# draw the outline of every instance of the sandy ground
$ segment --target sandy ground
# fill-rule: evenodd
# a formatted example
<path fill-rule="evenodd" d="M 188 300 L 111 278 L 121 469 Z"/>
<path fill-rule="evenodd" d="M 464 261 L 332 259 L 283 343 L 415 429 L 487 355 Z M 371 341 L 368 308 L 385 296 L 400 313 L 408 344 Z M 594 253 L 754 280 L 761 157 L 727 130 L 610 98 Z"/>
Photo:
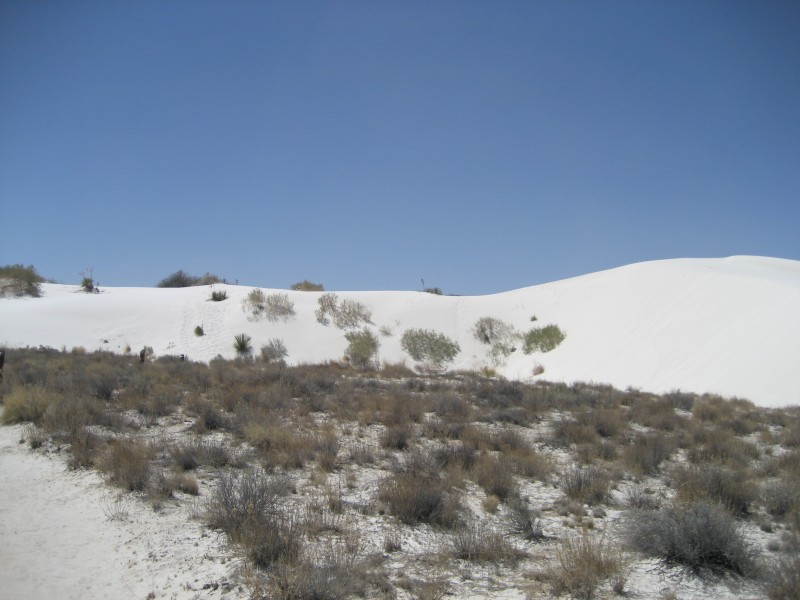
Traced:
<path fill-rule="evenodd" d="M 0 597 L 17 600 L 51 598 L 88 600 L 101 598 L 132 599 L 160 598 L 181 599 L 208 598 L 246 598 L 246 594 L 235 582 L 234 574 L 237 565 L 221 536 L 207 530 L 199 523 L 188 518 L 186 510 L 167 505 L 157 513 L 145 502 L 109 489 L 95 472 L 67 470 L 65 456 L 58 453 L 43 455 L 20 443 L 22 426 L 0 426 L 0 582 Z"/>

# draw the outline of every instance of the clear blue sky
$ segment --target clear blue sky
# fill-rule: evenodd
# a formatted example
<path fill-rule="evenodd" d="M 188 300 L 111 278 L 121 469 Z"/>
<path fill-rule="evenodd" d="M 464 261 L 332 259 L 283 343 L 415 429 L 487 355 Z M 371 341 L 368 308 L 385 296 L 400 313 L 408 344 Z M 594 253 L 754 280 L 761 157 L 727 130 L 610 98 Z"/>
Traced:
<path fill-rule="evenodd" d="M 751 254 L 800 259 L 800 2 L 758 1 L 369 1 L 307 2 L 229 1 L 0 0 L 0 263 L 34 264 L 43 276 L 75 284 L 89 266 L 101 285 L 151 285 L 180 268 L 197 275 L 207 271 L 247 284 L 281 288 L 306 278 L 333 290 L 420 289 L 420 279 L 449 293 L 480 294 L 498 292 L 651 259 Z"/>

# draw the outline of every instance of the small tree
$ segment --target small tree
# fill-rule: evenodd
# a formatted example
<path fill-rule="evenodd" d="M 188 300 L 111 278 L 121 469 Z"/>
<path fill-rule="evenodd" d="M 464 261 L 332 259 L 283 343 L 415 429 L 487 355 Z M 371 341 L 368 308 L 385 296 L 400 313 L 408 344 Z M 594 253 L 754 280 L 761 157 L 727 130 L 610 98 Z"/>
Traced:
<path fill-rule="evenodd" d="M 445 364 L 451 362 L 460 351 L 460 345 L 443 334 L 431 330 L 419 329 L 408 329 L 401 338 L 401 346 L 415 361 L 428 363 L 433 370 L 441 370 Z"/>
<path fill-rule="evenodd" d="M 98 284 L 94 281 L 93 276 L 93 270 L 94 269 L 90 268 L 80 273 L 81 278 L 81 286 L 82 290 L 88 293 L 95 293 L 99 292 Z"/>
<path fill-rule="evenodd" d="M 348 347 L 345 352 L 345 356 L 353 366 L 366 369 L 367 368 L 375 367 L 377 363 L 377 354 L 380 343 L 377 337 L 368 329 L 365 328 L 359 331 L 347 332 L 345 336 L 349 343 Z"/>

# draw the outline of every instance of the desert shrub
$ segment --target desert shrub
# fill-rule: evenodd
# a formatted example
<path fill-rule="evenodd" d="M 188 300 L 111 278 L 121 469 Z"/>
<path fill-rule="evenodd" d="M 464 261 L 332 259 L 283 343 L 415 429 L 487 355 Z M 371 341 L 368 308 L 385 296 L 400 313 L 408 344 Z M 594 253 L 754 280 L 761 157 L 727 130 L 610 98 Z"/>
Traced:
<path fill-rule="evenodd" d="M 800 485 L 794 481 L 785 481 L 781 480 L 764 484 L 761 489 L 761 498 L 764 504 L 766 511 L 775 518 L 781 519 L 789 515 L 800 512 Z"/>
<path fill-rule="evenodd" d="M 210 300 L 216 302 L 223 301 L 227 299 L 227 290 L 212 290 L 211 293 Z"/>
<path fill-rule="evenodd" d="M 419 329 L 410 329 L 405 331 L 401 339 L 401 346 L 415 361 L 428 363 L 433 368 L 439 370 L 443 368 L 445 364 L 451 362 L 460 351 L 460 346 L 455 342 L 443 334 L 431 330 Z"/>
<path fill-rule="evenodd" d="M 288 355 L 288 351 L 282 339 L 274 338 L 269 341 L 266 345 L 261 347 L 261 357 L 264 362 L 271 363 L 283 363 Z"/>
<path fill-rule="evenodd" d="M 2 417 L 3 424 L 8 424 L 25 422 L 40 423 L 50 405 L 57 400 L 57 396 L 43 387 L 35 385 L 28 386 L 16 386 L 5 396 L 4 401 L 5 406 Z"/>
<path fill-rule="evenodd" d="M 98 284 L 93 278 L 91 269 L 89 269 L 88 272 L 80 272 L 81 280 L 80 287 L 84 292 L 89 293 L 94 293 L 99 292 Z"/>
<path fill-rule="evenodd" d="M 607 472 L 597 467 L 591 466 L 587 467 L 574 467 L 565 471 L 561 477 L 561 487 L 565 494 L 571 499 L 590 504 L 600 504 L 607 499 L 610 489 L 610 477 Z"/>
<path fill-rule="evenodd" d="M 258 320 L 264 318 L 272 322 L 276 322 L 280 320 L 286 321 L 295 315 L 294 305 L 287 294 L 281 293 L 265 294 L 263 290 L 259 289 L 253 289 L 242 302 L 243 311 L 250 313 L 253 320 Z"/>
<path fill-rule="evenodd" d="M 180 288 L 196 286 L 210 285 L 218 283 L 224 283 L 224 280 L 217 276 L 210 273 L 206 273 L 199 277 L 191 275 L 182 270 L 178 270 L 159 281 L 156 285 L 161 288 Z"/>
<path fill-rule="evenodd" d="M 517 494 L 515 494 L 506 499 L 506 503 L 511 532 L 529 541 L 541 541 L 546 538 L 540 521 L 536 512 L 531 509 L 523 498 Z"/>
<path fill-rule="evenodd" d="M 670 439 L 660 434 L 638 435 L 630 445 L 625 448 L 624 457 L 626 463 L 636 472 L 642 474 L 656 474 L 662 462 L 668 458 L 675 448 L 674 442 Z"/>
<path fill-rule="evenodd" d="M 194 428 L 198 433 L 228 428 L 230 424 L 228 416 L 212 401 L 204 397 L 196 396 L 191 396 L 186 404 L 187 412 L 196 417 Z"/>
<path fill-rule="evenodd" d="M 386 428 L 381 435 L 380 441 L 383 447 L 396 450 L 405 450 L 408 446 L 413 433 L 413 429 L 409 423 L 403 423 L 401 424 L 391 425 Z"/>
<path fill-rule="evenodd" d="M 20 264 L 8 265 L 0 267 L 0 298 L 9 296 L 16 297 L 23 297 L 27 296 L 36 298 L 41 297 L 42 292 L 41 288 L 41 284 L 44 280 L 32 265 L 26 267 Z"/>
<path fill-rule="evenodd" d="M 246 334 L 242 333 L 234 336 L 234 342 L 233 346 L 235 351 L 238 356 L 249 356 L 252 351 L 252 347 L 251 342 L 252 338 Z"/>
<path fill-rule="evenodd" d="M 151 461 L 152 451 L 146 444 L 138 440 L 117 440 L 109 444 L 107 452 L 102 458 L 99 465 L 101 470 L 108 474 L 111 483 L 129 491 L 141 491 L 145 489 L 149 482 L 151 471 Z"/>
<path fill-rule="evenodd" d="M 345 353 L 345 358 L 355 367 L 364 369 L 369 368 L 373 368 L 377 366 L 377 354 L 380 343 L 377 337 L 368 329 L 365 328 L 359 331 L 347 332 L 345 337 L 349 343 Z"/>
<path fill-rule="evenodd" d="M 476 339 L 482 343 L 490 346 L 489 354 L 494 364 L 499 365 L 512 353 L 516 350 L 515 344 L 518 339 L 518 335 L 512 326 L 498 319 L 490 317 L 483 317 L 478 320 L 473 327 L 473 333 Z"/>
<path fill-rule="evenodd" d="M 503 501 L 516 492 L 517 488 L 512 465 L 507 460 L 501 460 L 494 456 L 490 455 L 483 455 L 476 460 L 472 470 L 472 475 L 476 483 L 488 494 L 495 495 Z"/>
<path fill-rule="evenodd" d="M 452 536 L 452 555 L 458 559 L 481 563 L 515 563 L 524 555 L 507 541 L 503 535 L 485 526 L 472 522 L 457 530 Z"/>
<path fill-rule="evenodd" d="M 784 557 L 768 567 L 766 573 L 764 584 L 764 589 L 769 600 L 795 600 L 800 598 L 800 556 L 794 555 Z"/>
<path fill-rule="evenodd" d="M 347 329 L 359 327 L 362 323 L 371 323 L 371 312 L 363 303 L 350 299 L 344 299 L 338 306 L 333 313 L 333 320 L 335 325 L 341 329 Z"/>
<path fill-rule="evenodd" d="M 760 452 L 757 446 L 734 435 L 727 429 L 722 429 L 703 427 L 696 430 L 687 452 L 687 456 L 691 462 L 696 464 L 709 463 L 715 463 L 730 466 L 745 466 L 760 456 Z"/>
<path fill-rule="evenodd" d="M 627 575 L 622 551 L 601 537 L 594 537 L 585 532 L 579 535 L 575 535 L 564 538 L 556 550 L 556 562 L 547 574 L 557 596 L 567 591 L 574 598 L 589 600 L 594 599 L 598 586 L 606 580 L 611 580 L 613 589 L 618 593 L 623 593 Z"/>
<path fill-rule="evenodd" d="M 430 294 L 437 295 L 443 295 L 442 289 L 438 287 L 425 287 L 423 291 Z"/>
<path fill-rule="evenodd" d="M 390 512 L 404 523 L 410 525 L 425 523 L 450 529 L 459 524 L 460 502 L 454 493 L 445 482 L 436 477 L 411 473 L 401 473 L 385 479 L 380 486 L 379 499 L 387 503 Z"/>
<path fill-rule="evenodd" d="M 555 422 L 549 439 L 550 443 L 557 447 L 568 448 L 572 445 L 594 444 L 598 442 L 598 435 L 594 426 L 563 418 Z"/>
<path fill-rule="evenodd" d="M 278 513 L 279 503 L 291 490 L 291 483 L 287 477 L 266 475 L 256 470 L 248 470 L 240 473 L 225 471 L 220 473 L 215 486 L 204 503 L 204 514 L 206 521 L 212 528 L 221 530 L 231 536 L 236 541 L 250 523 L 263 520 Z"/>
<path fill-rule="evenodd" d="M 336 313 L 338 305 L 338 296 L 334 293 L 323 293 L 318 299 L 318 307 L 315 313 L 317 321 L 324 325 L 328 325 L 330 321 L 328 317 L 332 316 Z"/>
<path fill-rule="evenodd" d="M 548 325 L 543 327 L 533 328 L 524 335 L 523 340 L 523 353 L 530 354 L 536 351 L 540 351 L 544 353 L 551 351 L 560 345 L 567 335 L 556 325 Z"/>
<path fill-rule="evenodd" d="M 670 474 L 671 485 L 676 489 L 676 496 L 679 500 L 690 501 L 709 501 L 723 506 L 735 516 L 746 516 L 750 511 L 750 507 L 758 497 L 758 489 L 750 480 L 746 472 L 712 465 L 706 465 L 698 467 L 680 467 L 673 470 Z"/>
<path fill-rule="evenodd" d="M 635 485 L 627 488 L 623 496 L 625 504 L 629 507 L 634 509 L 649 510 L 654 510 L 658 508 L 660 503 L 653 490 L 640 485 Z"/>
<path fill-rule="evenodd" d="M 731 573 L 746 577 L 756 574 L 756 551 L 743 534 L 736 520 L 721 506 L 702 502 L 675 505 L 656 511 L 631 511 L 626 521 L 626 535 L 629 542 L 634 548 L 647 554 L 661 559 L 665 564 L 682 566 L 699 576 Z"/>
<path fill-rule="evenodd" d="M 196 326 L 194 330 L 194 334 L 198 337 L 202 337 L 204 335 L 204 331 L 203 326 L 199 325 L 197 326 Z"/>
<path fill-rule="evenodd" d="M 301 282 L 294 283 L 290 287 L 291 290 L 298 291 L 314 291 L 319 292 L 324 291 L 324 287 L 322 284 L 314 283 L 306 279 Z"/>

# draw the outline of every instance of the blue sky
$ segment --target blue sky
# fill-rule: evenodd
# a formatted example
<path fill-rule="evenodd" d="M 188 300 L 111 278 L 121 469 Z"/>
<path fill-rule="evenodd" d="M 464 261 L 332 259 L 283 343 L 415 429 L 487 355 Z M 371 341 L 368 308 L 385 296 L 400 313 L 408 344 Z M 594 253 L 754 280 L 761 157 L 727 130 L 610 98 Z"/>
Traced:
<path fill-rule="evenodd" d="M 499 292 L 651 259 L 748 254 L 800 258 L 800 2 L 733 1 L 452 1 L 223 2 L 211 1 L 1 1 L 0 6 L 0 263 L 34 264 L 44 276 L 74 284 L 89 266 L 101 285 L 150 286 L 180 268 L 197 275 L 208 271 L 244 284 L 281 288 L 306 278 L 333 290 L 419 289 L 422 280 L 449 293 L 480 294 Z"/>

